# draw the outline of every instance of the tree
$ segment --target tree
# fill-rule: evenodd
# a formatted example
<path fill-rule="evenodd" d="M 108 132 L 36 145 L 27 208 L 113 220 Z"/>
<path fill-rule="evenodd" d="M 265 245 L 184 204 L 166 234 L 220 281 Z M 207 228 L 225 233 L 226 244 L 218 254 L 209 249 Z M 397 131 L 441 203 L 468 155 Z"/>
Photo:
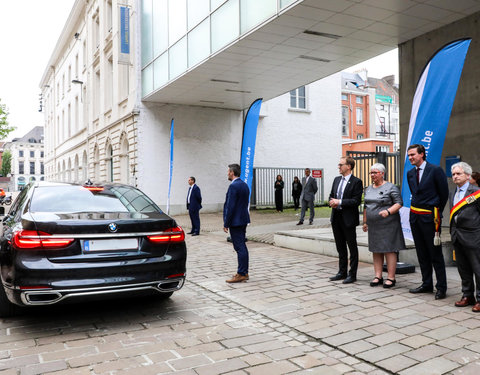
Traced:
<path fill-rule="evenodd" d="M 9 113 L 7 108 L 5 104 L 2 104 L 0 99 L 0 140 L 5 139 L 8 135 L 8 134 L 14 130 L 15 130 L 15 127 L 11 126 L 9 126 L 7 119 Z"/>
<path fill-rule="evenodd" d="M 2 176 L 6 177 L 11 171 L 11 162 L 12 156 L 10 151 L 9 150 L 5 150 L 3 153 L 2 158 L 1 172 Z"/>

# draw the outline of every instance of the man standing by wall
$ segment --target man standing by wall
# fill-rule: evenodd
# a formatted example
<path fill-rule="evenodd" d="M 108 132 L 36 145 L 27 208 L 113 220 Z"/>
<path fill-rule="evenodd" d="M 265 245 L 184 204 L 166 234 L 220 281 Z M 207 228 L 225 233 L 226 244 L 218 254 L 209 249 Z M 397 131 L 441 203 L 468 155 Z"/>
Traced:
<path fill-rule="evenodd" d="M 224 232 L 228 234 L 229 230 L 234 249 L 237 253 L 238 264 L 237 273 L 230 279 L 225 281 L 228 283 L 234 283 L 243 282 L 249 279 L 248 271 L 249 263 L 249 257 L 248 250 L 246 246 L 246 228 L 248 223 L 250 223 L 249 208 L 249 198 L 250 192 L 247 184 L 239 178 L 241 171 L 239 164 L 230 164 L 228 167 L 228 180 L 232 181 L 227 191 L 223 212 L 224 226 Z"/>
<path fill-rule="evenodd" d="M 471 166 L 464 162 L 460 162 L 452 165 L 451 169 L 453 182 L 457 185 L 456 189 L 450 193 L 450 232 L 453 246 L 455 250 L 456 260 L 458 270 L 462 283 L 462 297 L 459 301 L 455 302 L 455 307 L 465 307 L 473 304 L 472 312 L 480 312 L 480 199 L 480 188 L 469 183 L 472 172 Z"/>
<path fill-rule="evenodd" d="M 422 283 L 418 288 L 410 289 L 410 293 L 433 293 L 433 281 L 432 266 L 435 271 L 437 282 L 435 299 L 442 299 L 446 298 L 447 283 L 445 267 L 441 244 L 439 238 L 441 227 L 441 215 L 448 199 L 448 185 L 446 175 L 440 167 L 427 162 L 424 145 L 414 144 L 408 147 L 407 153 L 410 163 L 415 167 L 407 172 L 407 178 L 412 197 L 410 211 L 410 224 L 422 275 Z"/>
<path fill-rule="evenodd" d="M 305 176 L 302 180 L 302 186 L 303 186 L 301 198 L 301 214 L 300 219 L 297 225 L 302 225 L 304 221 L 306 209 L 309 208 L 310 212 L 309 224 L 312 225 L 315 214 L 314 199 L 315 195 L 318 190 L 316 179 L 310 176 L 310 169 L 306 167 L 305 172 Z"/>
<path fill-rule="evenodd" d="M 190 185 L 187 196 L 187 207 L 191 221 L 192 227 L 191 232 L 188 233 L 193 236 L 197 236 L 200 232 L 200 221 L 199 212 L 202 207 L 201 204 L 202 200 L 200 188 L 196 185 L 196 181 L 195 177 L 191 176 L 188 181 L 189 186 Z"/>
<path fill-rule="evenodd" d="M 360 204 L 363 191 L 363 185 L 360 179 L 351 174 L 355 166 L 355 160 L 350 157 L 342 157 L 338 165 L 341 176 L 335 177 L 329 199 L 329 204 L 332 208 L 331 219 L 332 228 L 339 258 L 339 269 L 335 276 L 330 277 L 331 281 L 346 279 L 342 282 L 346 284 L 355 282 L 358 265 L 358 249 L 356 237 L 356 228 L 359 224 L 359 212 L 358 208 Z M 347 244 L 350 251 L 350 270 L 347 276 L 348 260 Z"/>

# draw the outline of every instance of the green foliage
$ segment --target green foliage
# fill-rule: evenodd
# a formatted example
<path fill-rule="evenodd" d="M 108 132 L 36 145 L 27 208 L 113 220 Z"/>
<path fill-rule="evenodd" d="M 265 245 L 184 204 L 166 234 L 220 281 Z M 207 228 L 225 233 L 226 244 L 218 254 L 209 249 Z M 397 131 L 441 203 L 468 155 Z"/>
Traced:
<path fill-rule="evenodd" d="M 15 127 L 11 126 L 9 126 L 7 118 L 9 113 L 7 108 L 5 104 L 2 104 L 0 99 L 0 140 L 5 139 L 8 135 L 8 134 L 14 130 L 15 130 Z"/>
<path fill-rule="evenodd" d="M 1 171 L 2 176 L 6 177 L 11 171 L 11 162 L 12 156 L 10 151 L 9 150 L 5 150 L 2 156 L 2 160 Z"/>

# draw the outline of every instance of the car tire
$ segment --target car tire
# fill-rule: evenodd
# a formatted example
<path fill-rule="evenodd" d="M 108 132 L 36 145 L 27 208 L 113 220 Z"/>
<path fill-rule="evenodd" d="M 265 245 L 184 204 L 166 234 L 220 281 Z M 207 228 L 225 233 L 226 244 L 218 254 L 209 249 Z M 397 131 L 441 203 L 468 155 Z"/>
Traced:
<path fill-rule="evenodd" d="M 163 292 L 159 294 L 159 299 L 161 300 L 165 300 L 170 298 L 173 294 L 173 292 Z"/>
<path fill-rule="evenodd" d="M 3 318 L 10 317 L 16 315 L 17 312 L 18 314 L 18 307 L 14 304 L 9 301 L 6 295 L 5 291 L 3 287 L 0 282 L 0 317 Z"/>

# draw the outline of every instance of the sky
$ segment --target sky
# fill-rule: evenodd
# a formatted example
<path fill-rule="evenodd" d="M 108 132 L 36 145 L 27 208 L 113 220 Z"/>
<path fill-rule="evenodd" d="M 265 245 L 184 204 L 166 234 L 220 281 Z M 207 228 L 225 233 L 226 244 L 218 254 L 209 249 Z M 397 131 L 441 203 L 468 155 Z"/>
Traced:
<path fill-rule="evenodd" d="M 38 112 L 39 107 L 40 81 L 46 69 L 48 62 L 74 3 L 74 0 L 0 0 L 0 35 L 2 35 L 2 55 L 0 59 L 0 102 L 7 106 L 9 113 L 8 120 L 10 125 L 18 128 L 5 139 L 10 140 L 24 135 L 35 126 L 43 126 L 44 122 L 43 113 Z M 397 49 L 347 69 L 347 71 L 352 72 L 363 68 L 367 68 L 369 76 L 377 78 L 392 74 L 396 74 L 396 82 L 398 82 L 398 66 Z"/>
<path fill-rule="evenodd" d="M 2 49 L 0 61 L 0 97 L 1 103 L 7 106 L 9 113 L 8 120 L 10 125 L 18 128 L 5 139 L 10 140 L 15 137 L 20 137 L 24 135 L 35 126 L 44 124 L 43 113 L 38 112 L 40 91 L 39 84 L 54 48 L 64 26 L 75 0 L 0 0 L 0 34 L 2 38 Z"/>

